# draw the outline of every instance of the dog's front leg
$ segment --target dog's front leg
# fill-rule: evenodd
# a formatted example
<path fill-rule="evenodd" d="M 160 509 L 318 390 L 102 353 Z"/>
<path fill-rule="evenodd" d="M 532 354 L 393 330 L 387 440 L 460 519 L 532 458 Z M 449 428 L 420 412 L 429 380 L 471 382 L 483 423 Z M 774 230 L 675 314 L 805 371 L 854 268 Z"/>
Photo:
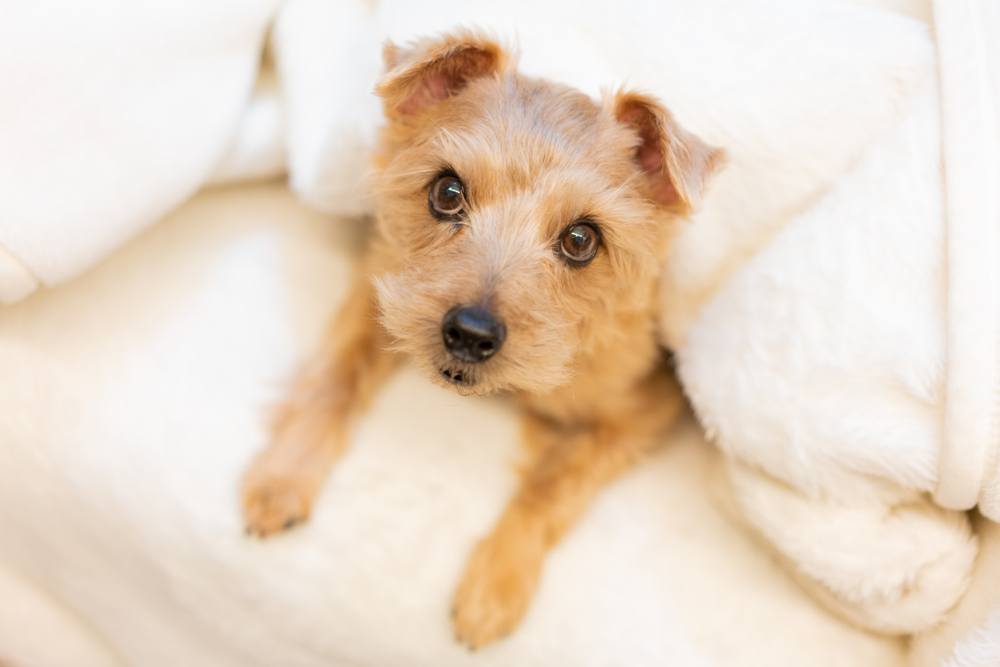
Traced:
<path fill-rule="evenodd" d="M 547 552 L 559 541 L 605 485 L 631 466 L 660 441 L 663 430 L 679 414 L 682 402 L 672 378 L 659 378 L 653 392 L 644 395 L 635 413 L 623 414 L 610 421 L 601 421 L 585 427 L 564 427 L 529 414 L 525 419 L 523 431 L 528 450 L 535 453 L 534 460 L 525 468 L 520 487 L 489 535 L 480 541 L 469 560 L 454 597 L 452 610 L 454 630 L 458 641 L 474 649 L 506 635 L 517 626 L 533 597 Z"/>
<path fill-rule="evenodd" d="M 396 365 L 397 355 L 387 350 L 388 341 L 382 326 L 378 323 L 374 289 L 366 276 L 358 279 L 336 317 L 332 321 L 319 351 L 300 372 L 287 399 L 279 406 L 272 426 L 270 443 L 256 457 L 243 479 L 242 500 L 248 533 L 264 536 L 289 528 L 308 517 L 315 497 L 347 440 L 352 423 L 364 410 L 378 388 Z"/>

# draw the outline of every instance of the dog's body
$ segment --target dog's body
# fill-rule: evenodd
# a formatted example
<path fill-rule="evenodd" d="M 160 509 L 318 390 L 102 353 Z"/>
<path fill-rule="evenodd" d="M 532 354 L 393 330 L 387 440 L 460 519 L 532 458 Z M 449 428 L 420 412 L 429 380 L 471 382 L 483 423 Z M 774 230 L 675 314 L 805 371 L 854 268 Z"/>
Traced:
<path fill-rule="evenodd" d="M 418 43 L 404 53 L 390 45 L 385 52 L 388 73 L 379 87 L 388 120 L 376 160 L 376 233 L 363 271 L 317 355 L 301 374 L 275 422 L 272 444 L 259 455 L 245 478 L 243 500 L 249 531 L 266 536 L 307 518 L 314 498 L 347 439 L 350 427 L 404 354 L 438 381 L 464 394 L 512 392 L 524 407 L 524 437 L 531 453 L 520 488 L 490 534 L 477 546 L 456 593 L 453 608 L 456 637 L 473 648 L 511 632 L 531 599 L 546 554 L 603 485 L 649 450 L 683 404 L 656 340 L 657 270 L 675 221 L 697 203 L 707 176 L 719 165 L 721 154 L 682 130 L 652 98 L 619 92 L 601 106 L 577 91 L 518 75 L 497 43 L 470 32 Z"/>

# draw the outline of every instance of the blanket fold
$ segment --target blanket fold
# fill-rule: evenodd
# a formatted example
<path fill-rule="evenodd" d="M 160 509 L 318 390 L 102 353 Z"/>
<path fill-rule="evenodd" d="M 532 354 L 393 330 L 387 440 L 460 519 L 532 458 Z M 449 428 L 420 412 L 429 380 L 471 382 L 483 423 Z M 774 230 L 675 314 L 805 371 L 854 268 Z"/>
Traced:
<path fill-rule="evenodd" d="M 54 285 L 74 278 L 194 194 L 208 179 L 232 142 L 255 81 L 267 27 L 279 5 L 279 0 L 185 0 L 167 3 L 100 0 L 83 4 L 64 0 L 39 0 L 6 6 L 0 33 L 0 79 L 4 103 L 0 104 L 0 248 L 0 303 L 10 303 L 29 295 L 36 287 Z"/>
<path fill-rule="evenodd" d="M 938 483 L 934 491 L 935 501 L 948 508 L 966 510 L 978 504 L 983 514 L 1000 522 L 1000 4 L 990 0 L 935 0 L 934 7 L 941 89 L 943 173 L 946 192 L 947 238 L 945 247 L 947 267 L 947 381 Z"/>

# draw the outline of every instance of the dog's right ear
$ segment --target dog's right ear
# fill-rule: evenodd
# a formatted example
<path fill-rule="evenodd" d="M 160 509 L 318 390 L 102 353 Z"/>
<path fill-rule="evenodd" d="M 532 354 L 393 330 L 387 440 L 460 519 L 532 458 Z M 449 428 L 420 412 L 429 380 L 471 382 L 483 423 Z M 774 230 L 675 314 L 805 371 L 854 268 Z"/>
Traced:
<path fill-rule="evenodd" d="M 686 216 L 699 205 L 709 178 L 722 167 L 726 159 L 724 151 L 708 145 L 679 125 L 668 110 L 655 98 L 637 93 L 619 91 L 613 101 L 613 111 L 617 120 L 634 131 L 638 142 L 633 148 L 633 160 L 646 176 L 648 194 L 652 200 Z"/>
<path fill-rule="evenodd" d="M 420 40 L 403 49 L 388 41 L 382 50 L 386 73 L 376 86 L 376 93 L 383 99 L 386 116 L 392 120 L 418 116 L 441 101 L 459 92 L 472 80 L 500 72 L 507 64 L 507 54 L 496 41 L 474 31 L 458 31 L 434 38 Z"/>

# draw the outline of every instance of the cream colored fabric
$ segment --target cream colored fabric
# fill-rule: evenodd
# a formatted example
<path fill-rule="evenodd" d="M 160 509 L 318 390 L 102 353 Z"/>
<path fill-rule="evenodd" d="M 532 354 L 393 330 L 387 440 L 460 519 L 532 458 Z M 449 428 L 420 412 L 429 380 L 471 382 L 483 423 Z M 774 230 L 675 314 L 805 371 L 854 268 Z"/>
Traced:
<path fill-rule="evenodd" d="M 975 521 L 980 543 L 980 552 L 968 592 L 944 622 L 913 640 L 911 644 L 909 667 L 997 667 L 1000 663 L 1000 524 L 979 516 Z"/>
<path fill-rule="evenodd" d="M 21 262 L 18 258 L 2 247 L 0 247 L 0 303 L 10 303 L 20 300 L 38 288 L 38 280 Z"/>
<path fill-rule="evenodd" d="M 112 651 L 91 628 L 87 619 L 76 615 L 57 598 L 50 597 L 43 588 L 34 585 L 22 576 L 9 571 L 6 563 L 0 563 L 0 657 L 0 663 L 7 667 L 33 666 L 112 667 L 119 664 Z"/>
<path fill-rule="evenodd" d="M 522 628 L 508 640 L 473 655 L 453 642 L 446 610 L 465 556 L 499 511 L 515 482 L 517 431 L 512 407 L 500 400 L 462 399 L 405 369 L 384 391 L 333 475 L 308 526 L 264 543 L 244 537 L 237 499 L 237 478 L 264 438 L 264 411 L 315 339 L 340 298 L 357 246 L 356 226 L 311 214 L 278 184 L 207 191 L 80 280 L 4 309 L 0 322 L 0 443 L 0 557 L 5 568 L 36 583 L 42 595 L 76 616 L 122 665 L 149 667 L 308 667 L 592 666 L 889 667 L 902 664 L 902 645 L 861 632 L 832 617 L 795 586 L 766 554 L 715 509 L 708 490 L 717 474 L 718 457 L 687 422 L 651 460 L 611 487 L 553 554 L 545 570 L 541 590 Z M 5 637 L 47 620 L 24 605 L 16 627 L 0 625 L 0 655 L 23 667 L 41 664 L 29 654 L 4 657 Z M 54 625 L 49 635 L 56 646 L 61 636 Z"/>
<path fill-rule="evenodd" d="M 16 302 L 40 286 L 62 283 L 80 274 L 143 229 L 186 200 L 204 184 L 232 144 L 252 90 L 269 21 L 280 6 L 279 0 L 88 0 L 17 0 L 4 3 L 0 40 L 0 245 L 14 260 L 0 254 L 0 303 Z"/>
<path fill-rule="evenodd" d="M 947 395 L 939 476 L 935 500 L 948 508 L 969 509 L 978 504 L 983 514 L 1000 522 L 1000 4 L 992 0 L 948 0 L 935 2 L 934 9 L 941 87 L 943 166 L 947 208 Z"/>
<path fill-rule="evenodd" d="M 1000 444 L 1000 228 L 997 207 L 998 128 L 995 44 L 1000 43 L 997 3 L 945 2 L 939 26 L 941 69 L 922 69 L 919 83 L 897 98 L 897 118 L 869 140 L 839 178 L 796 206 L 760 219 L 731 210 L 730 218 L 711 217 L 711 205 L 682 230 L 666 274 L 668 298 L 689 308 L 667 314 L 665 325 L 676 342 L 681 377 L 704 426 L 730 458 L 739 503 L 747 520 L 829 606 L 863 626 L 882 632 L 921 633 L 943 621 L 968 588 L 977 553 L 975 534 L 963 512 L 978 503 L 986 516 L 995 516 Z M 738 197 L 719 187 L 717 206 L 733 207 Z"/>

